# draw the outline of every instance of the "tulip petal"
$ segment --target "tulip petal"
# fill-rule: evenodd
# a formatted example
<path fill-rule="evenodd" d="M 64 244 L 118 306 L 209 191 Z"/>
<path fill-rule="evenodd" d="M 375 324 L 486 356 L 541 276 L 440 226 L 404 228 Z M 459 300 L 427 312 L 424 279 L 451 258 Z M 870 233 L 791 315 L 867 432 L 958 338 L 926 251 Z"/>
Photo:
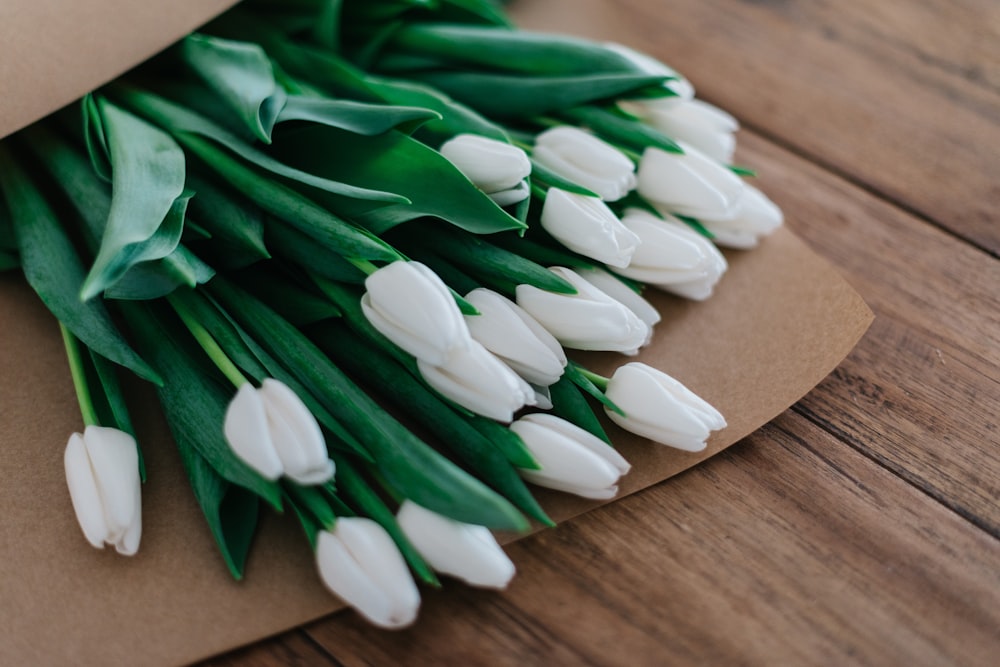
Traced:
<path fill-rule="evenodd" d="M 82 435 L 75 432 L 70 438 L 64 454 L 64 466 L 71 499 L 78 522 L 88 542 L 96 548 L 104 548 L 104 539 L 108 532 L 102 503 Z"/>
<path fill-rule="evenodd" d="M 276 480 L 283 473 L 283 467 L 270 434 L 266 411 L 263 400 L 251 383 L 245 383 L 239 389 L 227 408 L 224 423 L 224 435 L 235 455 L 268 480 Z"/>
<path fill-rule="evenodd" d="M 597 198 L 569 192 L 553 187 L 548 190 L 544 201 L 540 219 L 541 226 L 551 235 L 570 250 L 615 267 L 627 266 L 640 243 L 640 239 L 632 232 L 627 229 L 604 202 Z"/>
<path fill-rule="evenodd" d="M 140 511 L 140 502 L 136 484 L 139 477 L 137 448 L 134 438 L 129 434 L 114 428 L 91 425 L 84 430 L 83 439 L 101 501 L 107 526 L 106 542 L 115 543 L 119 541 L 133 522 L 135 514 Z"/>
<path fill-rule="evenodd" d="M 321 473 L 328 472 L 331 477 L 334 470 L 328 454 L 324 437 L 316 419 L 296 394 L 282 382 L 269 378 L 263 381 L 259 393 L 263 400 L 268 421 L 272 428 L 272 438 L 286 475 L 302 484 L 301 479 L 319 480 L 311 483 L 322 483 L 330 478 L 321 478 Z"/>
<path fill-rule="evenodd" d="M 720 219 L 733 214 L 745 187 L 744 182 L 730 170 L 706 156 L 696 149 L 682 144 L 685 154 L 669 153 L 653 146 L 645 150 L 639 164 L 638 175 L 638 190 L 644 197 L 674 213 L 689 215 L 696 218 L 710 217 Z"/>
<path fill-rule="evenodd" d="M 531 163 L 524 151 L 508 143 L 473 134 L 460 134 L 441 145 L 439 151 L 461 171 L 469 180 L 486 193 L 495 193 L 513 188 L 531 173 Z"/>

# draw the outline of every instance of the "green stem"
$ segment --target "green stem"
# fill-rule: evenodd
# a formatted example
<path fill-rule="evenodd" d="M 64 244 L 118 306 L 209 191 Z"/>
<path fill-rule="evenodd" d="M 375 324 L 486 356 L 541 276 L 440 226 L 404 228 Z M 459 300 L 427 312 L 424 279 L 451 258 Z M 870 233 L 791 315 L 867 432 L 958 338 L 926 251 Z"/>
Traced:
<path fill-rule="evenodd" d="M 64 324 L 59 322 L 60 329 L 64 342 L 72 378 L 84 424 L 87 426 L 100 424 L 91 396 L 89 387 L 87 383 L 80 346 L 77 340 Z"/>
<path fill-rule="evenodd" d="M 597 374 L 581 366 L 577 365 L 578 372 L 589 380 L 603 392 L 607 390 L 609 378 Z"/>
<path fill-rule="evenodd" d="M 220 346 L 208 330 L 198 321 L 185 303 L 173 294 L 166 296 L 169 302 L 184 324 L 215 365 L 237 389 L 249 381 Z"/>
<path fill-rule="evenodd" d="M 365 259 L 346 257 L 344 259 L 364 273 L 367 276 L 369 276 L 379 269 L 379 268 L 370 261 Z"/>

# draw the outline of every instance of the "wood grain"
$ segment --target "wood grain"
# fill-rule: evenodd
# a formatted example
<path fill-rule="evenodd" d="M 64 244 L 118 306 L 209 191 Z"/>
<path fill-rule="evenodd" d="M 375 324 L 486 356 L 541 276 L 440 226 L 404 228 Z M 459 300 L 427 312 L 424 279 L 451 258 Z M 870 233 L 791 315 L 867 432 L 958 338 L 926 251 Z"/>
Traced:
<path fill-rule="evenodd" d="M 785 209 L 789 226 L 838 267 L 877 313 L 873 327 L 846 361 L 791 410 L 735 447 L 677 478 L 508 547 L 520 574 L 503 595 L 451 584 L 426 596 L 419 626 L 394 635 L 373 630 L 351 614 L 340 614 L 238 653 L 225 665 L 334 664 L 592 665 L 737 664 L 993 665 L 1000 652 L 1000 301 L 1000 149 L 1000 5 L 989 0 L 889 0 L 876 4 L 853 0 L 831 3 L 777 0 L 524 0 L 512 4 L 522 25 L 623 41 L 658 55 L 692 78 L 702 96 L 737 114 L 749 130 L 740 135 L 739 160 L 761 171 L 760 185 Z"/>

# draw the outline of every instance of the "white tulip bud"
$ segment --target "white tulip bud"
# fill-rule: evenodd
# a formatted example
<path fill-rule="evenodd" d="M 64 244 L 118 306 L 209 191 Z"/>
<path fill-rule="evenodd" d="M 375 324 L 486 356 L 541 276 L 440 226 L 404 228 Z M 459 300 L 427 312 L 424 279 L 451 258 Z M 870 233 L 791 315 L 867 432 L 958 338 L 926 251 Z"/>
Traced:
<path fill-rule="evenodd" d="M 451 162 L 474 184 L 486 194 L 500 196 L 501 200 L 494 199 L 501 207 L 523 200 L 528 194 L 527 188 L 518 188 L 531 171 L 531 163 L 524 151 L 505 142 L 473 134 L 461 134 L 445 142 L 438 150 Z M 524 195 L 515 199 L 515 193 Z"/>
<path fill-rule="evenodd" d="M 325 483 L 334 475 L 334 463 L 329 459 L 323 434 L 313 415 L 294 392 L 280 381 L 269 378 L 263 381 L 259 390 L 247 383 L 241 386 L 227 408 L 224 424 L 224 435 L 234 454 L 267 479 L 274 480 L 283 475 L 302 485 L 313 485 Z"/>
<path fill-rule="evenodd" d="M 763 236 L 769 235 L 783 224 L 783 215 L 781 209 L 755 187 L 746 184 L 743 195 L 737 204 L 731 216 L 725 216 L 720 219 L 702 218 L 698 220 L 713 234 L 715 243 L 725 247 L 747 249 L 755 247 Z"/>
<path fill-rule="evenodd" d="M 337 518 L 333 531 L 322 531 L 318 534 L 315 552 L 318 570 L 322 580 L 329 590 L 349 604 L 370 622 L 382 628 L 399 629 L 412 624 L 416 618 L 420 603 L 419 593 L 402 556 L 389 534 L 377 523 L 367 518 L 355 517 Z"/>
<path fill-rule="evenodd" d="M 534 390 L 509 367 L 475 340 L 470 340 L 469 346 L 454 351 L 443 364 L 433 365 L 417 359 L 419 373 L 431 387 L 450 400 L 479 415 L 505 422 L 512 421 L 514 413 L 526 405 L 533 405 L 535 401 Z"/>
<path fill-rule="evenodd" d="M 646 211 L 638 209 L 629 209 L 621 221 L 642 240 L 629 266 L 617 270 L 621 275 L 650 284 L 667 291 L 696 300 L 703 300 L 710 296 L 714 287 L 728 267 L 725 258 L 712 242 L 672 216 L 661 219 Z"/>
<path fill-rule="evenodd" d="M 512 423 L 510 429 L 520 436 L 540 467 L 536 470 L 519 469 L 519 473 L 528 481 L 537 485 L 592 499 L 611 499 L 617 494 L 619 478 L 630 470 L 630 464 L 610 445 L 588 432 L 565 420 L 553 415 L 539 413 L 527 415 Z"/>
<path fill-rule="evenodd" d="M 726 427 L 726 421 L 717 410 L 672 377 L 645 364 L 633 362 L 619 367 L 609 381 L 605 394 L 611 401 L 625 412 L 625 417 L 606 408 L 606 412 L 611 420 L 626 430 L 675 448 L 694 452 L 704 450 L 710 432 Z"/>
<path fill-rule="evenodd" d="M 69 439 L 64 455 L 65 472 L 70 495 L 78 522 L 88 542 L 96 548 L 103 548 L 105 544 L 113 544 L 119 554 L 134 555 L 138 549 L 142 533 L 141 510 L 141 495 L 138 452 L 135 440 L 131 435 L 117 429 L 89 424 L 82 435 L 75 432 Z"/>
<path fill-rule="evenodd" d="M 360 301 L 364 315 L 375 328 L 403 350 L 430 364 L 442 364 L 453 351 L 467 346 L 470 338 L 464 319 L 449 289 L 433 271 L 421 263 L 400 260 L 383 267 L 368 276 L 365 282 L 367 290 Z"/>
<path fill-rule="evenodd" d="M 529 383 L 545 387 L 554 383 L 562 376 L 567 360 L 565 353 L 555 338 L 540 324 L 519 306 L 502 295 L 484 288 L 477 288 L 464 296 L 481 314 L 465 316 L 472 337 L 503 361 Z"/>
<path fill-rule="evenodd" d="M 681 154 L 668 152 L 651 146 L 645 150 L 640 160 L 638 172 L 638 191 L 643 197 L 669 212 L 699 218 L 708 217 L 718 219 L 732 214 L 746 187 L 743 181 L 729 169 L 690 146 L 679 142 L 685 152 Z"/>
<path fill-rule="evenodd" d="M 516 286 L 516 302 L 543 326 L 565 347 L 583 350 L 615 351 L 627 354 L 635 354 L 648 338 L 649 327 L 629 308 L 592 285 L 570 269 L 563 267 L 550 267 L 551 271 L 568 282 L 577 289 L 577 294 L 564 294 L 546 291 L 530 285 L 524 284 Z"/>
<path fill-rule="evenodd" d="M 599 268 L 578 269 L 578 275 L 612 298 L 626 306 L 641 320 L 647 325 L 648 329 L 647 337 L 643 345 L 648 344 L 652 339 L 654 326 L 661 320 L 661 316 L 654 306 L 637 292 L 627 285 L 619 278 L 607 271 Z"/>
<path fill-rule="evenodd" d="M 472 586 L 501 589 L 505 588 L 515 574 L 515 568 L 488 528 L 482 526 L 459 522 L 431 511 L 409 500 L 405 500 L 401 505 L 396 517 L 402 531 L 431 568 L 438 572 L 455 577 Z"/>
<path fill-rule="evenodd" d="M 541 226 L 558 241 L 571 250 L 585 256 L 615 267 L 627 266 L 640 241 L 634 234 L 627 229 L 604 202 L 597 198 L 568 192 L 554 187 L 547 191 L 540 218 Z"/>
<path fill-rule="evenodd" d="M 536 137 L 533 157 L 540 164 L 561 176 L 597 194 L 605 201 L 618 201 L 636 186 L 635 167 L 631 160 L 616 148 L 584 130 L 570 126 L 558 126 L 542 132 Z"/>
<path fill-rule="evenodd" d="M 703 101 L 695 99 L 686 100 L 678 97 L 664 97 L 646 100 L 619 101 L 618 105 L 625 111 L 634 115 L 669 137 L 694 147 L 710 158 L 722 163 L 731 163 L 736 143 L 735 134 L 739 128 L 739 122 L 725 111 Z"/>

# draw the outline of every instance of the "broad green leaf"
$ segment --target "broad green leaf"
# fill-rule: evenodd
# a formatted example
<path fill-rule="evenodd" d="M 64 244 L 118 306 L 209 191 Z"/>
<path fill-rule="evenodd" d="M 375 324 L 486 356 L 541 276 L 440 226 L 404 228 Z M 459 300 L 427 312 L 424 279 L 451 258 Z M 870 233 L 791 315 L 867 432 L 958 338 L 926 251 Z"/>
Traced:
<path fill-rule="evenodd" d="M 648 87 L 657 86 L 663 81 L 663 77 L 640 74 L 584 74 L 564 76 L 549 75 L 541 76 L 501 74 L 482 72 L 427 71 L 411 74 L 413 78 L 435 87 L 459 101 L 492 118 L 528 118 L 597 101 L 631 97 Z"/>
<path fill-rule="evenodd" d="M 88 347 L 109 360 L 128 368 L 141 377 L 157 384 L 162 383 L 160 375 L 133 350 L 116 327 L 104 305 L 100 300 L 81 302 L 78 297 L 79 287 L 84 277 L 84 269 L 76 250 L 63 229 L 48 199 L 27 176 L 4 145 L 0 143 L 0 185 L 11 213 L 24 274 L 28 282 L 54 316 Z"/>
<path fill-rule="evenodd" d="M 276 255 L 304 269 L 339 282 L 362 284 L 366 276 L 360 269 L 340 256 L 317 247 L 313 239 L 293 227 L 278 220 L 269 220 L 266 231 L 268 243 L 273 248 Z"/>
<path fill-rule="evenodd" d="M 158 298 L 171 293 L 180 286 L 191 287 L 208 282 L 216 273 L 212 268 L 184 246 L 178 245 L 173 251 L 162 259 L 149 262 L 142 262 L 131 267 L 122 279 L 105 291 L 105 299 L 145 300 Z"/>
<path fill-rule="evenodd" d="M 99 251 L 81 288 L 81 298 L 91 299 L 120 279 L 133 264 L 163 258 L 177 246 L 183 226 L 183 203 L 180 214 L 176 211 L 184 189 L 185 164 L 183 151 L 168 134 L 102 98 L 96 98 L 109 151 L 112 173 L 112 199 Z"/>
<path fill-rule="evenodd" d="M 177 48 L 177 52 L 185 63 L 194 71 L 235 115 L 240 124 L 249 134 L 266 143 L 270 143 L 272 130 L 286 102 L 287 94 L 276 82 L 270 59 L 259 45 L 250 42 L 225 39 L 203 34 L 193 33 L 182 40 Z"/>
<path fill-rule="evenodd" d="M 290 97 L 278 118 L 278 122 L 293 121 L 308 121 L 367 136 L 381 134 L 394 128 L 409 134 L 426 122 L 440 119 L 441 115 L 436 111 L 416 106 L 395 106 L 299 95 Z"/>
<path fill-rule="evenodd" d="M 611 441 L 590 405 L 572 379 L 564 375 L 559 381 L 549 387 L 553 407 L 552 413 L 591 433 L 611 445 Z"/>
<path fill-rule="evenodd" d="M 314 291 L 310 291 L 297 282 L 290 279 L 286 273 L 274 270 L 265 265 L 260 265 L 242 272 L 239 276 L 240 284 L 293 325 L 300 328 L 325 320 L 342 316 L 340 309 L 329 300 L 319 295 Z"/>
<path fill-rule="evenodd" d="M 412 23 L 394 33 L 391 48 L 410 53 L 437 58 L 460 65 L 470 65 L 487 69 L 534 75 L 549 76 L 611 74 L 649 74 L 630 59 L 596 42 L 569 36 L 523 30 L 505 30 L 490 26 L 456 25 L 425 23 Z"/>
<path fill-rule="evenodd" d="M 527 527 L 523 516 L 505 500 L 436 452 L 387 413 L 340 370 L 304 335 L 263 304 L 218 278 L 211 283 L 212 292 L 246 330 L 286 364 L 291 371 L 358 440 L 364 442 L 385 480 L 402 494 L 427 508 L 459 521 L 510 530 L 522 530 Z"/>
<path fill-rule="evenodd" d="M 272 149 L 280 158 L 305 170 L 332 179 L 355 184 L 362 187 L 386 190 L 402 194 L 410 200 L 411 204 L 386 206 L 365 212 L 345 210 L 344 215 L 354 215 L 376 234 L 380 234 L 400 223 L 426 216 L 439 218 L 463 229 L 481 234 L 524 228 L 523 223 L 512 217 L 475 186 L 443 155 L 397 130 L 369 138 L 328 127 L 310 126 L 282 132 Z"/>
<path fill-rule="evenodd" d="M 222 268 L 239 268 L 270 257 L 263 236 L 263 213 L 260 207 L 232 191 L 189 171 L 187 185 L 196 193 L 189 203 L 187 227 L 191 227 L 192 218 L 210 234 L 210 240 L 205 244 L 210 247 L 223 246 L 217 256 L 223 260 Z"/>

